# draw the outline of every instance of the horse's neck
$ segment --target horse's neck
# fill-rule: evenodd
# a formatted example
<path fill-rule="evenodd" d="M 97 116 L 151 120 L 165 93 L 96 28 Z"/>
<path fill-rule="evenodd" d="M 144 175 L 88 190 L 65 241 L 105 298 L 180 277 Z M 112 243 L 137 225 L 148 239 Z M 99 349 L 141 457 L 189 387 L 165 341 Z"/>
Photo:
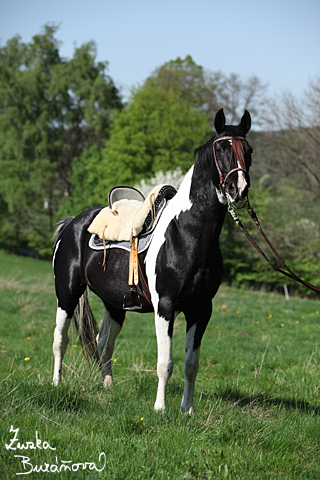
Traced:
<path fill-rule="evenodd" d="M 208 172 L 209 169 L 204 169 L 196 163 L 187 173 L 176 195 L 171 202 L 176 202 L 176 209 L 178 212 L 180 206 L 180 212 L 187 212 L 184 216 L 184 222 L 179 222 L 179 228 L 184 228 L 188 230 L 193 229 L 198 233 L 201 232 L 201 237 L 210 239 L 211 244 L 218 240 L 222 228 L 226 213 L 226 207 L 220 203 L 216 190 L 211 179 L 211 172 Z"/>

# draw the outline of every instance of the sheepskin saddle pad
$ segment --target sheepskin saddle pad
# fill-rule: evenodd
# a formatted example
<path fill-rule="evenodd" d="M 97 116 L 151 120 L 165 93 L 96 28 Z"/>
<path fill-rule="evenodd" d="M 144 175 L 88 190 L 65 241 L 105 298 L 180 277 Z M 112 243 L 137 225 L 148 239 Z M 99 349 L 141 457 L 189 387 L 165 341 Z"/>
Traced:
<path fill-rule="evenodd" d="M 146 198 L 137 190 L 130 187 L 116 187 L 109 192 L 109 206 L 102 209 L 95 218 L 89 227 L 88 231 L 102 240 L 102 243 L 109 242 L 131 242 L 133 237 L 150 234 L 154 228 L 163 210 L 167 203 L 176 193 L 175 188 L 169 185 L 159 185 L 154 187 Z"/>

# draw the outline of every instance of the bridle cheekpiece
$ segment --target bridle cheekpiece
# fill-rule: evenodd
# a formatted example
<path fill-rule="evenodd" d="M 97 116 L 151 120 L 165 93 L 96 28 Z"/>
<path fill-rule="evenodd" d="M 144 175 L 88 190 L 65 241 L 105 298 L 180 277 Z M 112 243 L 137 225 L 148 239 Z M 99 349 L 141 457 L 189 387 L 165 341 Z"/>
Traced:
<path fill-rule="evenodd" d="M 243 171 L 248 177 L 248 170 L 247 172 L 244 156 L 244 150 L 242 140 L 247 140 L 243 137 L 222 136 L 224 137 L 215 138 L 213 142 L 213 151 L 216 167 L 218 171 L 219 177 L 219 188 L 222 194 L 226 196 L 225 192 L 228 178 L 231 174 L 237 171 Z M 224 176 L 219 165 L 216 154 L 215 147 L 216 143 L 223 140 L 231 141 L 231 155 L 229 168 L 228 172 L 226 176 Z M 235 161 L 235 165 L 238 165 L 238 167 L 231 169 L 232 159 L 233 157 Z"/>

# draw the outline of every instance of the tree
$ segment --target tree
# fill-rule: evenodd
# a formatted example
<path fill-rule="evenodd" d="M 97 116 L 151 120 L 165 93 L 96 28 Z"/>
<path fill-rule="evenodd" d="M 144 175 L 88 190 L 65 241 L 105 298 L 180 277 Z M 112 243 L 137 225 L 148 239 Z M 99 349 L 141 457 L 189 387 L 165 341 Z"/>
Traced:
<path fill-rule="evenodd" d="M 287 264 L 297 275 L 313 284 L 318 285 L 320 276 L 320 211 L 319 200 L 320 186 L 319 181 L 320 159 L 319 154 L 320 114 L 319 77 L 311 82 L 304 96 L 300 100 L 289 93 L 283 93 L 268 105 L 268 131 L 250 133 L 250 142 L 254 149 L 253 163 L 250 173 L 251 178 L 250 201 L 257 214 L 266 233 Z M 305 295 L 314 293 L 297 283 L 289 280 L 272 269 L 267 263 L 248 243 L 228 217 L 222 233 L 222 250 L 226 259 L 225 268 L 228 281 L 241 285 L 249 284 L 274 289 L 288 283 L 291 288 Z M 257 242 L 276 264 L 278 260 L 266 246 L 258 232 L 248 218 L 244 217 L 244 223 Z"/>
<path fill-rule="evenodd" d="M 61 58 L 59 52 L 60 42 L 54 37 L 58 27 L 46 25 L 41 34 L 35 35 L 30 43 L 23 43 L 19 36 L 12 38 L 5 46 L 0 48 L 0 167 L 1 171 L 0 196 L 2 208 L 6 217 L 6 228 L 0 225 L 0 240 L 2 244 L 19 245 L 23 241 L 34 247 L 44 244 L 51 234 L 55 212 L 62 197 L 69 194 L 69 179 L 73 157 L 81 154 L 84 149 L 107 138 L 113 109 L 121 107 L 119 94 L 110 77 L 106 74 L 107 62 L 96 62 L 96 48 L 94 43 L 90 42 L 75 49 L 74 57 L 70 60 Z"/>
<path fill-rule="evenodd" d="M 282 178 L 289 175 L 295 175 L 297 183 L 303 188 L 310 190 L 319 198 L 320 186 L 320 76 L 310 82 L 309 87 L 302 98 L 298 99 L 290 93 L 285 93 L 275 99 L 270 105 L 268 118 L 267 118 L 270 134 L 268 139 L 279 152 L 278 161 L 273 164 L 273 168 L 278 170 L 278 173 Z"/>
<path fill-rule="evenodd" d="M 107 194 L 112 186 L 122 184 L 132 185 L 151 178 L 159 171 L 173 171 L 179 166 L 184 174 L 193 163 L 193 150 L 206 141 L 213 132 L 213 119 L 219 105 L 226 107 L 232 122 L 240 107 L 256 107 L 255 112 L 259 111 L 260 95 L 264 87 L 256 78 L 249 79 L 247 83 L 241 81 L 237 75 L 226 77 L 219 73 L 207 72 L 193 61 L 188 55 L 185 59 L 178 58 L 168 62 L 155 70 L 142 86 L 133 90 L 128 105 L 115 115 L 109 138 L 101 152 L 101 163 L 96 163 L 96 152 L 93 152 L 92 162 L 87 154 L 74 165 L 75 173 L 80 169 L 96 179 L 89 191 L 85 192 L 87 207 L 107 202 Z M 221 94 L 224 88 L 228 93 L 224 98 Z M 75 202 L 73 211 L 77 210 Z"/>
<path fill-rule="evenodd" d="M 214 130 L 214 120 L 215 114 L 218 109 L 223 108 L 227 116 L 230 124 L 237 123 L 239 118 L 242 116 L 245 109 L 249 110 L 255 122 L 256 127 L 262 124 L 265 112 L 267 85 L 262 82 L 258 77 L 253 76 L 243 79 L 237 74 L 233 73 L 226 75 L 218 71 L 216 72 L 206 71 L 200 66 L 195 64 L 190 55 L 183 59 L 177 58 L 176 60 L 165 63 L 162 67 L 159 67 L 147 81 L 154 86 L 159 85 L 166 89 L 172 88 L 181 92 L 181 97 L 193 104 L 195 108 L 207 113 L 209 117 L 210 125 Z"/>
<path fill-rule="evenodd" d="M 178 60 L 167 64 L 146 80 L 145 84 L 134 91 L 128 105 L 121 111 L 115 114 L 110 136 L 101 152 L 101 161 L 98 165 L 93 157 L 91 165 L 90 157 L 85 160 L 87 170 L 95 171 L 96 183 L 94 191 L 88 192 L 89 203 L 92 207 L 100 193 L 100 202 L 106 202 L 109 189 L 114 186 L 124 184 L 130 185 L 140 182 L 142 178 L 148 179 L 155 175 L 159 170 L 167 171 L 172 170 L 179 166 L 184 174 L 189 169 L 193 162 L 193 150 L 206 140 L 211 130 L 209 122 L 208 113 L 202 109 L 201 88 L 205 90 L 205 83 L 201 76 L 202 69 L 194 64 L 189 56 L 185 61 Z M 196 74 L 191 75 L 190 70 Z"/>
<path fill-rule="evenodd" d="M 220 73 L 216 94 L 216 101 L 224 108 L 225 112 L 229 119 L 229 123 L 232 124 L 236 123 L 243 113 L 245 109 L 249 110 L 251 115 L 254 120 L 254 125 L 257 127 L 262 125 L 265 113 L 267 85 L 262 83 L 258 77 L 252 76 L 244 80 L 240 78 L 239 74 L 232 73 L 229 75 L 224 75 Z"/>

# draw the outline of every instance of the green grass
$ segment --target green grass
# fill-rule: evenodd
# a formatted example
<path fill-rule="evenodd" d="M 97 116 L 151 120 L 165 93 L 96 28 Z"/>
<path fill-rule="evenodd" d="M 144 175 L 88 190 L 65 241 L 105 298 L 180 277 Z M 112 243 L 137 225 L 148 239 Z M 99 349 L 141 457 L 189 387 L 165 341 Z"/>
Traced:
<path fill-rule="evenodd" d="M 175 321 L 173 349 L 175 365 L 168 391 L 168 410 L 163 414 L 153 411 L 157 385 L 156 366 L 156 340 L 152 315 L 128 314 L 124 327 L 118 338 L 114 355 L 114 389 L 104 392 L 98 369 L 84 360 L 74 331 L 65 357 L 62 384 L 55 389 L 51 384 L 53 365 L 52 346 L 56 303 L 50 262 L 12 256 L 0 252 L 0 478 L 11 479 L 30 469 L 29 463 L 24 472 L 19 454 L 29 458 L 31 465 L 60 467 L 63 461 L 70 461 L 75 470 L 79 462 L 95 462 L 98 468 L 103 466 L 103 458 L 99 463 L 99 454 L 105 452 L 107 465 L 100 473 L 91 469 L 57 473 L 31 473 L 27 478 L 180 479 L 320 479 L 320 374 L 318 344 L 320 333 L 320 303 L 314 300 L 291 298 L 288 302 L 281 296 L 222 287 L 214 300 L 214 311 L 202 343 L 200 367 L 196 385 L 195 414 L 191 416 L 179 412 L 182 394 L 185 341 L 185 322 L 182 314 Z M 41 448 L 13 451 L 5 448 L 15 433 L 10 433 L 11 425 L 19 430 L 19 442 L 36 442 L 36 436 L 57 450 Z M 89 294 L 97 320 L 103 315 L 99 299 Z"/>

